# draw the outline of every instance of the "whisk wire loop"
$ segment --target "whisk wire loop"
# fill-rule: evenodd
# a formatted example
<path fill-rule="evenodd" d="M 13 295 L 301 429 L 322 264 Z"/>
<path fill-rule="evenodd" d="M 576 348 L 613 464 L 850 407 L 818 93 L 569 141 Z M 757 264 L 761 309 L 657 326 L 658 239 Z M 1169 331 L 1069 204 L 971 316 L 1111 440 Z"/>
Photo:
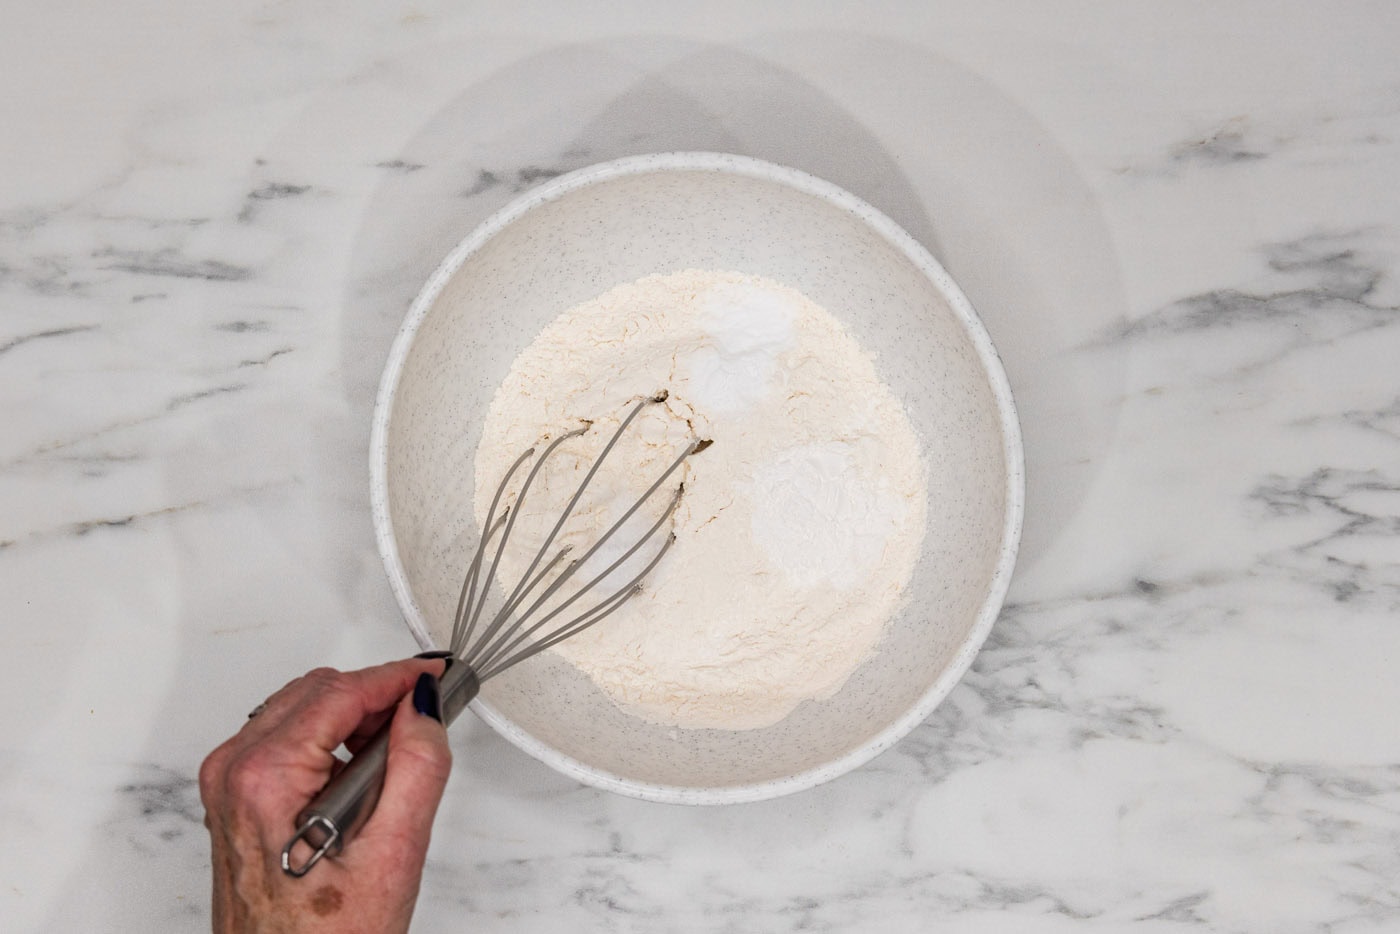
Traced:
<path fill-rule="evenodd" d="M 675 539 L 672 533 L 644 568 L 623 587 L 587 612 L 548 637 L 527 646 L 514 655 L 494 664 L 489 664 L 484 671 L 478 673 L 478 679 L 483 682 L 489 678 L 581 632 L 615 612 L 619 607 L 641 591 L 640 582 L 660 561 Z"/>
<path fill-rule="evenodd" d="M 537 553 L 498 615 L 496 622 L 508 616 L 517 605 L 521 590 L 530 579 L 536 568 L 571 515 L 601 466 L 632 422 L 652 400 L 644 399 L 636 404 L 620 424 L 591 466 L 557 519 L 552 529 L 538 549 Z M 564 441 L 588 431 L 586 427 L 561 436 L 553 442 L 533 468 L 516 501 L 517 513 L 529 487 L 548 456 Z M 507 525 L 506 535 L 510 534 L 513 521 Z"/>
<path fill-rule="evenodd" d="M 469 633 L 474 630 L 484 609 L 504 551 L 522 507 L 533 483 L 546 461 L 564 442 L 583 433 L 586 428 L 563 434 L 551 443 L 540 456 L 527 475 L 512 507 L 508 508 L 505 513 L 506 522 L 495 551 L 488 573 L 482 586 L 478 601 L 471 610 L 472 618 L 466 628 Z M 475 644 L 479 645 L 492 638 L 509 617 L 505 614 L 497 612 Z M 449 645 L 449 649 L 461 658 L 468 642 Z M 478 551 L 483 551 L 488 543 L 484 540 L 478 547 Z M 504 482 L 498 489 L 498 496 L 504 492 Z M 531 567 L 531 572 L 540 559 L 538 555 Z"/>
<path fill-rule="evenodd" d="M 627 511 L 579 558 L 572 562 L 548 588 L 520 616 L 521 621 L 531 617 L 568 582 L 581 567 L 608 542 L 655 493 L 678 468 L 695 448 L 694 444 L 688 447 Z M 575 603 L 640 549 L 666 521 L 679 503 L 682 489 L 678 489 L 671 502 L 650 530 L 607 569 L 584 585 L 546 616 L 527 629 L 523 635 L 532 635 Z M 520 628 L 521 623 L 506 631 L 505 636 L 485 648 L 471 651 L 473 658 L 482 659 L 498 656 L 498 650 L 503 641 Z"/>
<path fill-rule="evenodd" d="M 499 497 L 499 490 L 498 495 L 492 506 L 487 519 L 487 530 L 475 554 L 463 583 L 454 619 L 450 646 L 465 645 L 471 637 L 471 631 L 475 624 L 475 616 L 467 613 L 465 608 L 474 605 L 476 589 L 486 544 L 504 524 L 507 517 L 503 514 L 494 523 L 490 520 L 494 513 Z M 521 457 L 528 457 L 533 451 L 529 451 Z M 516 467 L 522 461 L 517 460 Z"/>
<path fill-rule="evenodd" d="M 598 454 L 498 610 L 485 618 L 486 602 L 501 567 L 502 558 L 526 498 L 547 460 L 563 443 L 588 431 L 587 426 L 564 434 L 553 440 L 536 459 L 513 503 L 495 516 L 512 477 L 534 452 L 533 448 L 516 460 L 497 489 L 486 519 L 487 530 L 478 546 L 459 597 L 449 649 L 483 681 L 541 650 L 582 631 L 610 614 L 634 595 L 642 578 L 654 568 L 674 540 L 670 535 L 637 576 L 544 636 L 526 644 L 632 558 L 658 533 L 680 503 L 683 484 L 651 527 L 604 570 L 573 591 L 541 618 L 530 622 L 631 519 L 677 471 L 688 457 L 709 444 L 703 441 L 693 441 L 600 537 L 580 556 L 555 572 L 572 548 L 566 545 L 545 562 L 547 555 L 610 453 L 646 406 L 666 399 L 665 393 L 636 402 Z M 484 557 L 491 550 L 489 565 Z"/>
<path fill-rule="evenodd" d="M 469 609 L 475 605 L 475 595 L 484 554 L 490 540 L 508 518 L 509 509 L 502 512 L 498 521 L 494 519 L 510 480 L 523 463 L 535 453 L 532 446 L 524 452 L 515 460 L 498 486 L 492 499 L 484 525 L 485 531 L 476 551 L 463 584 L 456 611 L 450 646 L 465 644 L 470 637 L 478 614 Z"/>
<path fill-rule="evenodd" d="M 679 503 L 683 490 L 677 490 L 668 506 L 647 532 L 605 569 L 583 585 L 559 606 L 528 627 L 517 624 L 491 645 L 479 653 L 473 652 L 472 664 L 479 669 L 479 677 L 485 678 L 485 671 L 493 668 L 493 662 L 514 649 L 548 624 L 628 561 L 656 534 L 670 517 Z M 597 549 L 597 545 L 581 558 L 576 560 L 522 616 L 522 620 L 533 615 Z M 659 561 L 659 553 L 641 574 L 563 628 L 580 631 L 588 626 L 572 629 L 580 619 L 590 618 L 590 624 L 597 621 L 591 617 L 600 607 L 607 604 L 620 593 L 632 594 L 641 578 Z M 645 502 L 659 486 L 658 482 L 637 503 Z M 633 509 L 609 531 L 614 533 L 635 509 Z M 670 538 L 662 547 L 661 554 L 670 546 Z"/>
<path fill-rule="evenodd" d="M 505 531 L 507 539 L 513 529 L 515 520 L 536 478 L 551 455 L 566 441 L 586 433 L 587 426 L 561 435 L 552 442 L 533 466 L 516 499 L 515 505 Z M 582 492 L 582 485 L 571 501 L 555 530 L 540 547 L 530 565 L 522 575 L 515 588 L 507 599 L 501 613 L 506 614 L 516 605 L 522 590 L 530 580 L 541 559 L 547 552 L 562 522 L 572 510 Z M 584 486 L 591 479 L 592 473 L 585 479 Z M 604 454 L 611 448 L 611 444 L 605 449 Z"/>

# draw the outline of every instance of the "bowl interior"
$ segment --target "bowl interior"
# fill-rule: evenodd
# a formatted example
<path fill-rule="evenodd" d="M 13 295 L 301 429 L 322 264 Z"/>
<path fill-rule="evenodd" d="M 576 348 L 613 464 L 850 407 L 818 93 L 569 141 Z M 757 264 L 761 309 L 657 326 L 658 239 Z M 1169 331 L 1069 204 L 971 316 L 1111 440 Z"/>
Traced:
<path fill-rule="evenodd" d="M 391 568 L 410 622 L 445 644 L 463 572 L 475 547 L 473 460 L 483 415 L 515 356 L 560 312 L 626 281 L 692 267 L 758 274 L 797 288 L 838 317 L 876 359 L 881 376 L 903 400 L 925 447 L 931 485 L 926 541 L 903 608 L 877 651 L 830 700 L 805 703 L 778 725 L 754 731 L 681 730 L 650 724 L 622 711 L 567 663 L 548 652 L 488 683 L 478 711 L 522 747 L 586 781 L 644 797 L 704 801 L 761 797 L 813 783 L 854 765 L 885 738 L 918 722 L 951 686 L 979 645 L 999 602 L 1009 540 L 1019 453 L 1006 446 L 1014 434 L 997 364 L 952 287 L 869 221 L 862 208 L 752 168 L 643 166 L 548 190 L 463 246 L 421 298 L 416 330 L 401 337 L 399 372 L 383 397 L 382 494 Z"/>

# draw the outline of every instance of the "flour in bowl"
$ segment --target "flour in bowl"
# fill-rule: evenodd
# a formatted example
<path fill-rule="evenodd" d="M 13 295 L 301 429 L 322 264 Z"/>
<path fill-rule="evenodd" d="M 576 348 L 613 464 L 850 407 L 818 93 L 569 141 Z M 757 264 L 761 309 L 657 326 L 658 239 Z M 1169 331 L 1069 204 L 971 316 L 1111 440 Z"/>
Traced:
<path fill-rule="evenodd" d="M 476 460 L 476 519 L 484 523 L 496 485 L 522 451 L 587 425 L 588 433 L 566 442 L 544 468 L 519 512 L 517 534 L 525 542 L 542 540 L 605 442 L 638 400 L 665 392 L 666 400 L 646 407 L 601 468 L 558 542 L 583 547 L 609 527 L 690 442 L 700 438 L 713 443 L 687 459 L 678 474 L 685 489 L 668 523 L 676 541 L 636 595 L 605 621 L 552 648 L 591 678 L 617 704 L 648 721 L 687 728 L 750 729 L 776 724 L 804 700 L 830 697 L 874 650 L 912 574 L 926 529 L 927 480 L 918 440 L 900 401 L 878 377 L 873 361 L 833 316 L 794 289 L 740 273 L 690 270 L 630 282 L 561 314 L 519 355 L 489 408 Z M 503 578 L 518 579 L 530 555 L 512 548 L 503 559 Z M 659 494 L 656 505 L 627 541 L 635 541 L 670 498 Z M 517 477 L 506 497 L 512 503 L 521 483 Z M 589 563 L 605 568 L 612 552 Z"/>

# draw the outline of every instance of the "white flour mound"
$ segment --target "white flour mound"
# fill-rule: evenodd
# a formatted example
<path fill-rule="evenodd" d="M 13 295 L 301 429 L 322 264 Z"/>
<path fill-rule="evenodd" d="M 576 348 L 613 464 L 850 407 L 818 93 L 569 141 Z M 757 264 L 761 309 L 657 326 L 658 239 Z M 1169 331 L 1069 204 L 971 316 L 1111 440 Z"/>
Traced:
<path fill-rule="evenodd" d="M 503 581 L 518 581 L 531 556 L 524 546 L 541 541 L 608 438 L 640 399 L 667 392 L 665 401 L 647 406 L 603 464 L 557 544 L 571 544 L 578 558 L 697 437 L 714 443 L 690 457 L 643 511 L 578 572 L 580 581 L 603 570 L 652 525 L 683 480 L 680 505 L 639 555 L 603 582 L 621 588 L 670 529 L 676 540 L 636 594 L 613 615 L 552 649 L 588 675 L 617 704 L 648 721 L 688 728 L 750 729 L 776 724 L 804 700 L 830 697 L 873 650 L 910 579 L 925 532 L 927 483 L 919 443 L 901 403 L 877 376 L 872 360 L 833 316 L 790 287 L 739 273 L 691 270 L 627 283 L 560 315 L 517 358 L 490 406 L 476 460 L 476 517 L 483 524 L 497 485 L 520 453 L 588 424 L 585 435 L 565 442 L 548 461 L 526 498 L 501 567 Z M 505 502 L 514 503 L 524 472 L 511 483 Z M 592 604 L 583 599 L 570 608 L 574 614 Z"/>

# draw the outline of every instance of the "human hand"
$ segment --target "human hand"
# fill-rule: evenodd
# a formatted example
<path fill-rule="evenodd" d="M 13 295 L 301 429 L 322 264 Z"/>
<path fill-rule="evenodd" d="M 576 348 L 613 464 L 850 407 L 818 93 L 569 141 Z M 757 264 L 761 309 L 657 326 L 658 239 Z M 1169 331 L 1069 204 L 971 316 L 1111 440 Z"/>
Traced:
<path fill-rule="evenodd" d="M 443 661 L 412 659 L 346 673 L 321 668 L 293 681 L 270 697 L 237 734 L 213 751 L 200 768 L 200 788 L 213 849 L 213 929 L 218 934 L 261 932 L 406 932 L 416 901 L 433 820 L 450 771 L 451 757 L 442 723 L 414 708 L 412 694 L 421 674 L 435 679 L 444 669 Z M 353 751 L 393 716 L 384 785 L 374 812 L 340 856 L 322 860 L 305 879 L 285 875 L 280 864 L 282 847 L 295 829 L 296 815 L 324 786 L 340 764 L 332 752 L 343 742 Z M 436 681 L 429 681 L 416 692 L 436 697 Z"/>

